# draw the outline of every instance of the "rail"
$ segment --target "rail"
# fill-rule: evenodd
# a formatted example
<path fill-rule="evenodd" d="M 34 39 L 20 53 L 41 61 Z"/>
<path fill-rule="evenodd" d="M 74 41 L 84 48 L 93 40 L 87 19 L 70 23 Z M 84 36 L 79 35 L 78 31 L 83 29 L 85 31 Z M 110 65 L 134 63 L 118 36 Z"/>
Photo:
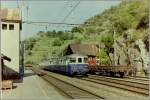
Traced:
<path fill-rule="evenodd" d="M 138 83 L 129 81 L 118 80 L 117 78 L 117 80 L 109 78 L 105 78 L 95 77 L 97 76 L 93 77 L 89 76 L 88 78 L 82 78 L 82 80 L 84 80 L 100 84 L 105 85 L 112 87 L 113 87 L 124 90 L 129 91 L 133 93 L 136 93 L 141 95 L 148 96 L 149 94 L 149 85 L 147 84 Z"/>
<path fill-rule="evenodd" d="M 40 76 L 44 79 L 49 83 L 55 87 L 58 91 L 62 93 L 62 95 L 63 95 L 68 98 L 73 99 L 78 99 L 82 98 L 86 99 L 84 98 L 89 99 L 104 99 L 104 97 L 102 97 L 91 92 L 87 90 L 81 88 L 77 86 L 67 82 L 62 79 L 60 79 L 48 74 L 44 71 L 40 69 L 36 68 L 32 68 L 32 70 L 37 74 L 41 74 L 38 76 Z"/>

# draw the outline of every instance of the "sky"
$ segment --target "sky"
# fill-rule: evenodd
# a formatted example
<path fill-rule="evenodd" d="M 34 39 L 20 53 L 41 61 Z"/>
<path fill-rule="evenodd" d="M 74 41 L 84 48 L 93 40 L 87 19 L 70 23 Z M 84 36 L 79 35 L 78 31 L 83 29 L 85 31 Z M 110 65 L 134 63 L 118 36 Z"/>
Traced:
<path fill-rule="evenodd" d="M 38 21 L 38 22 L 42 21 L 47 22 L 60 23 L 64 22 L 65 23 L 82 24 L 88 19 L 96 15 L 101 13 L 105 10 L 111 8 L 109 7 L 117 5 L 121 2 L 118 0 L 76 0 L 26 0 L 22 1 L 18 0 L 6 0 L 8 1 L 2 0 L 1 3 L 1 7 L 4 8 L 17 8 L 18 6 L 21 8 L 23 17 L 23 21 Z M 37 32 L 42 31 L 49 31 L 53 30 L 60 31 L 71 30 L 73 26 L 64 25 L 52 24 L 27 24 L 23 23 L 23 26 L 22 33 L 25 39 L 26 38 L 30 37 L 36 34 Z M 69 15 L 68 17 L 65 16 Z M 71 12 L 70 14 L 68 13 Z M 73 9 L 74 7 L 74 11 Z M 72 9 L 72 13 L 71 11 Z"/>

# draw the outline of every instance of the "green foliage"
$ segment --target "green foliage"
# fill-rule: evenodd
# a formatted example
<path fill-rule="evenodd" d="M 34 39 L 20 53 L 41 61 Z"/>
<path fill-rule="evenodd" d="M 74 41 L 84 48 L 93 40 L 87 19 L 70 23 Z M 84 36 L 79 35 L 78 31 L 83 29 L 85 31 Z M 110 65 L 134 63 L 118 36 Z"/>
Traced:
<path fill-rule="evenodd" d="M 104 43 L 106 47 L 111 48 L 114 42 L 113 35 L 109 34 L 107 35 L 102 37 L 102 40 L 101 38 L 102 43 Z"/>
<path fill-rule="evenodd" d="M 59 36 L 60 40 L 72 40 L 73 38 L 73 34 L 71 33 L 64 33 Z"/>
<path fill-rule="evenodd" d="M 52 46 L 61 46 L 62 45 L 62 41 L 59 39 L 55 39 L 52 44 Z"/>
<path fill-rule="evenodd" d="M 75 33 L 73 32 L 83 33 L 84 29 L 83 31 L 83 28 L 79 27 L 75 27 L 71 29 L 73 30 L 70 32 Z"/>
<path fill-rule="evenodd" d="M 113 28 L 116 32 L 117 36 L 119 36 L 123 34 L 123 33 L 129 29 L 134 29 L 144 24 L 148 26 L 147 21 L 148 23 L 148 4 L 147 0 L 134 0 L 136 1 L 128 2 L 124 2 L 119 5 L 120 6 L 112 7 L 112 8 L 105 11 L 100 15 L 95 15 L 97 16 L 93 17 L 86 21 L 87 24 L 88 22 L 88 26 L 84 26 L 84 30 L 86 34 L 92 33 L 93 34 L 99 34 L 107 33 L 107 31 L 111 31 Z"/>
<path fill-rule="evenodd" d="M 72 28 L 71 32 L 65 31 L 56 31 L 54 30 L 45 32 L 41 31 L 37 33 L 36 37 L 27 39 L 24 41 L 26 45 L 25 47 L 26 53 L 25 62 L 29 63 L 38 64 L 40 61 L 48 59 L 49 56 L 56 56 L 61 55 L 63 51 L 69 44 L 76 43 L 93 43 L 97 44 L 104 43 L 106 48 L 100 52 L 100 58 L 103 59 L 102 62 L 104 64 L 109 64 L 110 62 L 110 58 L 108 54 L 113 45 L 114 41 L 113 37 L 114 31 L 116 34 L 115 38 L 122 36 L 129 30 L 132 29 L 136 31 L 130 34 L 132 34 L 132 38 L 127 40 L 129 43 L 138 40 L 136 39 L 140 39 L 144 40 L 144 36 L 147 36 L 148 32 L 148 24 L 149 20 L 148 15 L 148 0 L 123 0 L 123 2 L 117 6 L 114 6 L 100 14 L 96 15 L 85 21 L 85 25 L 80 26 Z"/>
<path fill-rule="evenodd" d="M 29 38 L 29 39 L 24 41 L 25 45 L 25 50 L 32 50 L 37 40 L 34 38 Z"/>
<path fill-rule="evenodd" d="M 55 37 L 56 33 L 55 31 L 53 32 L 54 31 L 50 32 L 52 31 L 48 31 L 44 34 L 46 34 L 46 36 L 51 37 Z"/>
<path fill-rule="evenodd" d="M 105 64 L 110 64 L 109 58 L 105 49 L 101 49 L 97 56 L 98 56 L 101 62 L 99 63 L 104 64 L 107 65 Z"/>
<path fill-rule="evenodd" d="M 31 61 L 27 61 L 24 63 L 29 64 L 35 64 Z"/>

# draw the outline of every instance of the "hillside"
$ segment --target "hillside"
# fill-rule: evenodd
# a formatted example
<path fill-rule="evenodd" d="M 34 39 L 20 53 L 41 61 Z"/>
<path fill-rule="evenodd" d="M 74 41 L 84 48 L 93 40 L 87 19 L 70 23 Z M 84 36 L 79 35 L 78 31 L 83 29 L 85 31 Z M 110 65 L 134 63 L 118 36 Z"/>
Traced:
<path fill-rule="evenodd" d="M 66 31 L 64 32 L 59 31 L 59 32 L 54 31 L 42 32 L 37 33 L 37 35 L 26 40 L 25 39 L 26 49 L 26 55 L 25 63 L 30 63 L 37 64 L 42 61 L 47 59 L 51 56 L 57 56 L 62 55 L 62 52 L 68 44 L 75 43 L 90 43 L 101 44 L 101 43 L 105 44 L 105 48 L 102 49 L 100 53 L 98 53 L 98 58 L 99 56 L 102 60 L 103 58 L 102 63 L 107 64 L 133 64 L 133 59 L 135 60 L 135 58 L 133 57 L 129 57 L 131 52 L 136 52 L 138 53 L 134 55 L 141 55 L 139 59 L 143 59 L 145 64 L 147 64 L 147 60 L 148 46 L 148 0 L 135 0 L 131 1 L 131 0 L 128 1 L 124 0 L 117 6 L 112 7 L 102 13 L 95 16 L 94 16 L 86 21 L 84 25 L 78 27 L 74 27 L 71 32 Z M 115 52 L 110 53 L 110 48 L 114 48 Z M 114 61 L 113 55 L 115 53 L 115 59 Z M 146 65 L 142 65 L 143 67 L 148 66 Z"/>

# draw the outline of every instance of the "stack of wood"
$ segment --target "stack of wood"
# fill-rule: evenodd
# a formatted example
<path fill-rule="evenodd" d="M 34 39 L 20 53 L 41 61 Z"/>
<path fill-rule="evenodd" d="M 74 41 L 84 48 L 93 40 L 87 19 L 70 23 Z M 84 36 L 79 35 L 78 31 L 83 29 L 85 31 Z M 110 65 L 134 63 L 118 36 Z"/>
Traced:
<path fill-rule="evenodd" d="M 0 89 L 4 89 L 4 90 L 8 89 L 12 89 L 13 87 L 13 81 L 11 80 L 2 80 L 4 81 L 0 82 L 0 87 L 1 85 Z"/>

